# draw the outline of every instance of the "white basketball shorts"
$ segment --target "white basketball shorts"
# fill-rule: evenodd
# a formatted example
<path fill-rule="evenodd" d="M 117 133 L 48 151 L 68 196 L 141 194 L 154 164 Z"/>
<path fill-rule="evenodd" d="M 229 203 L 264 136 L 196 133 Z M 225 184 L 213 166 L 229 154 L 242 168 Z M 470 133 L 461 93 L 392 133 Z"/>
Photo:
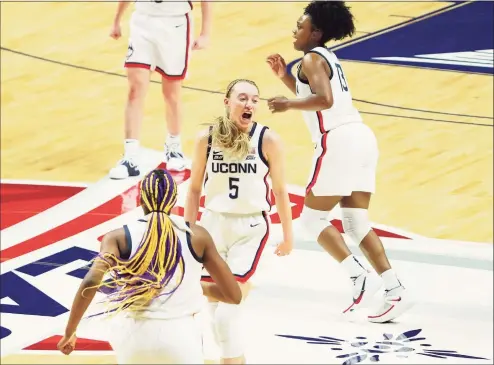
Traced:
<path fill-rule="evenodd" d="M 376 137 L 371 129 L 363 123 L 351 123 L 342 125 L 323 134 L 320 140 L 316 145 L 306 193 L 312 190 L 314 196 L 349 196 L 355 191 L 374 193 L 376 184 L 376 172 L 379 153 Z"/>
<path fill-rule="evenodd" d="M 109 335 L 109 341 L 116 354 L 118 364 L 203 364 L 204 360 L 202 342 L 203 318 L 199 315 L 168 319 L 136 319 L 119 315 L 120 316 L 111 319 L 111 331 Z"/>
<path fill-rule="evenodd" d="M 256 270 L 260 259 L 269 237 L 269 218 L 266 213 L 262 213 L 251 215 L 244 215 L 217 213 L 207 209 L 201 216 L 200 224 L 209 232 L 212 237 L 220 256 L 224 259 L 239 282 L 246 282 L 253 276 Z M 204 268 L 203 275 L 203 280 L 209 281 L 212 279 Z"/>
<path fill-rule="evenodd" d="M 151 16 L 134 12 L 131 17 L 130 24 L 130 36 L 127 54 L 125 63 L 125 67 L 136 67 L 154 70 L 160 74 L 163 78 L 171 80 L 184 80 L 187 74 L 188 65 L 192 44 L 193 29 L 192 18 L 189 14 L 174 16 Z"/>

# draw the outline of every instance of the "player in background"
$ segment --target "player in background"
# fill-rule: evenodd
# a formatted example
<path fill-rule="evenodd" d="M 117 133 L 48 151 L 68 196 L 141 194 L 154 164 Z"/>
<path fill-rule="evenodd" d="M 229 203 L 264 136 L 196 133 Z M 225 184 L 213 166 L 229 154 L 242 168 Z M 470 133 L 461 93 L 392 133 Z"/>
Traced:
<path fill-rule="evenodd" d="M 378 157 L 378 148 L 375 136 L 371 129 L 364 124 L 360 114 L 353 104 L 349 86 L 341 65 L 335 54 L 324 46 L 329 41 L 336 41 L 352 35 L 355 30 L 352 12 L 342 1 L 313 1 L 306 8 L 293 30 L 294 48 L 304 54 L 295 77 L 287 73 L 285 61 L 279 54 L 268 56 L 267 61 L 273 72 L 298 98 L 275 97 L 268 100 L 269 109 L 274 113 L 289 110 L 301 110 L 315 146 L 315 151 L 300 224 L 308 240 L 317 240 L 326 251 L 345 268 L 353 283 L 353 303 L 343 313 L 351 312 L 360 306 L 366 306 L 384 281 L 385 291 L 382 306 L 367 318 L 373 322 L 386 322 L 397 317 L 410 307 L 411 303 L 404 288 L 390 264 L 381 241 L 371 227 L 368 216 L 368 210 L 372 194 L 375 190 L 375 182 Z M 338 230 L 328 222 L 329 214 L 338 203 L 341 208 L 344 231 L 359 247 L 382 280 L 374 272 L 368 272 L 356 257 L 352 254 Z"/>
<path fill-rule="evenodd" d="M 125 114 L 124 156 L 110 172 L 110 179 L 124 179 L 130 176 L 138 176 L 140 172 L 139 166 L 140 132 L 144 114 L 144 105 L 149 86 L 151 72 L 155 71 L 162 76 L 162 92 L 165 104 L 165 116 L 168 133 L 164 148 L 164 160 L 167 164 L 167 169 L 171 171 L 181 171 L 185 169 L 186 163 L 182 150 L 180 136 L 183 120 L 181 93 L 183 81 L 187 75 L 191 50 L 203 49 L 208 45 L 211 32 L 212 18 L 212 1 L 201 0 L 202 26 L 199 37 L 194 40 L 192 8 L 192 2 L 183 0 L 171 1 L 147 1 L 137 0 L 130 22 L 130 36 L 125 64 L 129 86 Z M 114 40 L 121 37 L 121 19 L 130 2 L 126 1 L 119 1 L 110 35 Z"/>
<path fill-rule="evenodd" d="M 285 181 L 285 171 L 284 154 L 280 138 L 267 127 L 253 121 L 259 104 L 259 91 L 257 86 L 252 80 L 238 79 L 228 85 L 224 99 L 225 115 L 217 118 L 211 127 L 199 135 L 193 156 L 189 190 L 185 208 L 185 219 L 191 223 L 196 223 L 203 186 L 205 194 L 205 209 L 199 222 L 211 234 L 220 254 L 225 260 L 238 280 L 243 283 L 247 283 L 254 273 L 269 236 L 269 221 L 268 212 L 271 208 L 270 195 L 271 189 L 268 179 L 270 177 L 283 232 L 283 241 L 275 248 L 275 253 L 280 256 L 288 255 L 293 248 L 291 207 Z M 227 364 L 244 364 L 245 360 L 243 339 L 245 333 L 241 324 L 242 305 L 219 303 L 213 298 L 209 298 L 212 331 L 221 350 L 221 362 Z M 205 273 L 204 280 L 210 280 L 209 273 Z"/>
<path fill-rule="evenodd" d="M 169 215 L 177 199 L 177 184 L 166 170 L 156 169 L 148 174 L 141 183 L 141 204 L 145 217 L 106 234 L 102 240 L 100 252 L 82 282 L 75 296 L 64 335 L 58 344 L 58 349 L 68 356 L 75 348 L 77 327 L 99 288 L 114 288 L 113 293 L 107 293 L 108 309 L 103 313 L 112 312 L 115 316 L 109 341 L 116 353 L 119 364 L 195 364 L 204 363 L 202 347 L 202 322 L 197 315 L 203 310 L 206 303 L 205 295 L 227 303 L 241 303 L 242 292 L 232 273 L 217 251 L 210 235 L 203 227 L 176 222 Z M 211 273 L 215 283 L 201 283 L 202 265 Z M 111 280 L 102 282 L 105 273 L 111 274 Z"/>

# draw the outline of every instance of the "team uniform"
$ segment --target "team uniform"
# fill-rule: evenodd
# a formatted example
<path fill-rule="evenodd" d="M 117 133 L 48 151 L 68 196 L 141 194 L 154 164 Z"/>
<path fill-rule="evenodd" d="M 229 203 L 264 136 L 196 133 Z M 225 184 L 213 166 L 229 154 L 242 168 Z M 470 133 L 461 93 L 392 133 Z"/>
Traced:
<path fill-rule="evenodd" d="M 269 225 L 267 212 L 271 209 L 270 196 L 270 185 L 268 181 L 269 166 L 262 152 L 262 144 L 264 133 L 269 128 L 254 122 L 250 132 L 250 152 L 243 161 L 229 161 L 221 149 L 211 146 L 212 139 L 210 135 L 208 142 L 206 173 L 204 185 L 205 195 L 205 210 L 201 217 L 200 223 L 211 235 L 221 256 L 225 260 L 238 281 L 245 282 L 254 274 L 261 255 L 269 236 Z M 204 271 L 203 280 L 210 279 L 209 275 Z"/>
<path fill-rule="evenodd" d="M 315 146 L 312 168 L 306 192 L 312 191 L 315 196 L 350 196 L 354 191 L 375 193 L 376 172 L 379 154 L 376 137 L 370 128 L 364 124 L 360 114 L 353 104 L 350 89 L 339 61 L 335 54 L 323 47 L 317 47 L 308 52 L 316 53 L 324 58 L 331 70 L 330 82 L 334 101 L 331 108 L 316 112 L 304 111 L 303 115 Z M 381 277 L 367 269 L 351 254 L 340 263 L 348 269 L 353 285 L 353 302 L 342 313 L 351 313 L 359 306 L 367 306 L 382 284 Z M 385 322 L 395 318 L 409 308 L 410 303 L 403 294 L 405 290 L 391 269 L 382 274 L 382 278 L 396 286 L 386 288 L 383 305 L 367 318 L 372 322 Z M 366 209 L 342 207 L 342 223 L 344 231 L 351 240 L 359 245 L 371 229 Z M 301 217 L 302 223 L 312 237 L 327 227 L 327 218 L 323 212 L 304 207 Z M 308 81 L 300 78 L 300 65 L 296 77 L 296 93 L 298 98 L 306 98 L 313 94 Z"/>
<path fill-rule="evenodd" d="M 136 0 L 135 9 L 131 17 L 129 46 L 125 63 L 125 67 L 139 67 L 157 71 L 163 77 L 167 79 L 180 80 L 186 77 L 192 41 L 193 18 L 189 14 L 192 10 L 192 2 L 182 0 L 156 0 L 152 1 Z"/>
<path fill-rule="evenodd" d="M 315 146 L 315 151 L 306 192 L 312 191 L 315 196 L 349 196 L 355 191 L 375 193 L 376 170 L 379 152 L 375 136 L 371 129 L 363 123 L 362 117 L 353 104 L 350 90 L 339 61 L 335 54 L 323 47 L 316 47 L 310 51 L 323 57 L 329 65 L 332 72 L 330 80 L 334 102 L 331 108 L 316 112 L 308 111 L 303 111 L 303 116 Z M 300 78 L 300 65 L 296 77 L 296 90 L 297 98 L 305 98 L 313 94 L 308 81 Z"/>
<path fill-rule="evenodd" d="M 185 273 L 181 284 L 172 295 L 164 295 L 153 300 L 148 308 L 139 312 L 125 311 L 117 316 L 111 334 L 110 342 L 116 353 L 119 364 L 167 363 L 172 364 L 198 364 L 204 362 L 202 343 L 202 319 L 200 313 L 206 304 L 201 285 L 202 263 L 193 250 L 189 232 L 185 226 L 183 229 L 174 228 L 179 238 L 183 256 Z M 124 226 L 127 243 L 130 247 L 130 258 L 136 253 L 144 236 L 147 224 L 146 220 L 142 219 Z M 181 274 L 178 270 L 168 287 L 164 288 L 164 292 L 170 291 L 180 279 Z"/>

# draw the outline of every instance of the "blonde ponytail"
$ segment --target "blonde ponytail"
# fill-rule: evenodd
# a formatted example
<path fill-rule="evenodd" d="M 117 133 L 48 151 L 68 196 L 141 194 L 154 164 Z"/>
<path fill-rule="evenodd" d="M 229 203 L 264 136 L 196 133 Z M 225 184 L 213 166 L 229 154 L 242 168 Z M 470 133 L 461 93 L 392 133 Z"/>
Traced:
<path fill-rule="evenodd" d="M 235 160 L 243 160 L 248 155 L 250 147 L 250 139 L 249 134 L 239 129 L 233 121 L 226 117 L 217 117 L 212 130 L 212 145 L 219 148 L 223 149 L 226 157 Z"/>

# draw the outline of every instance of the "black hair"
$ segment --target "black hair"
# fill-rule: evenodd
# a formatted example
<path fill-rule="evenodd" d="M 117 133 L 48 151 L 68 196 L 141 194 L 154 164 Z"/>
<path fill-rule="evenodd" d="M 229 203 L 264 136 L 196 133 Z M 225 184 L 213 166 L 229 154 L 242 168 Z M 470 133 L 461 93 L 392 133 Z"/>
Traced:
<path fill-rule="evenodd" d="M 331 40 L 339 40 L 348 36 L 352 36 L 355 32 L 354 17 L 349 8 L 343 1 L 325 1 L 317 0 L 311 2 L 304 10 L 304 14 L 309 15 L 314 28 L 322 32 L 321 43 L 324 44 Z"/>

